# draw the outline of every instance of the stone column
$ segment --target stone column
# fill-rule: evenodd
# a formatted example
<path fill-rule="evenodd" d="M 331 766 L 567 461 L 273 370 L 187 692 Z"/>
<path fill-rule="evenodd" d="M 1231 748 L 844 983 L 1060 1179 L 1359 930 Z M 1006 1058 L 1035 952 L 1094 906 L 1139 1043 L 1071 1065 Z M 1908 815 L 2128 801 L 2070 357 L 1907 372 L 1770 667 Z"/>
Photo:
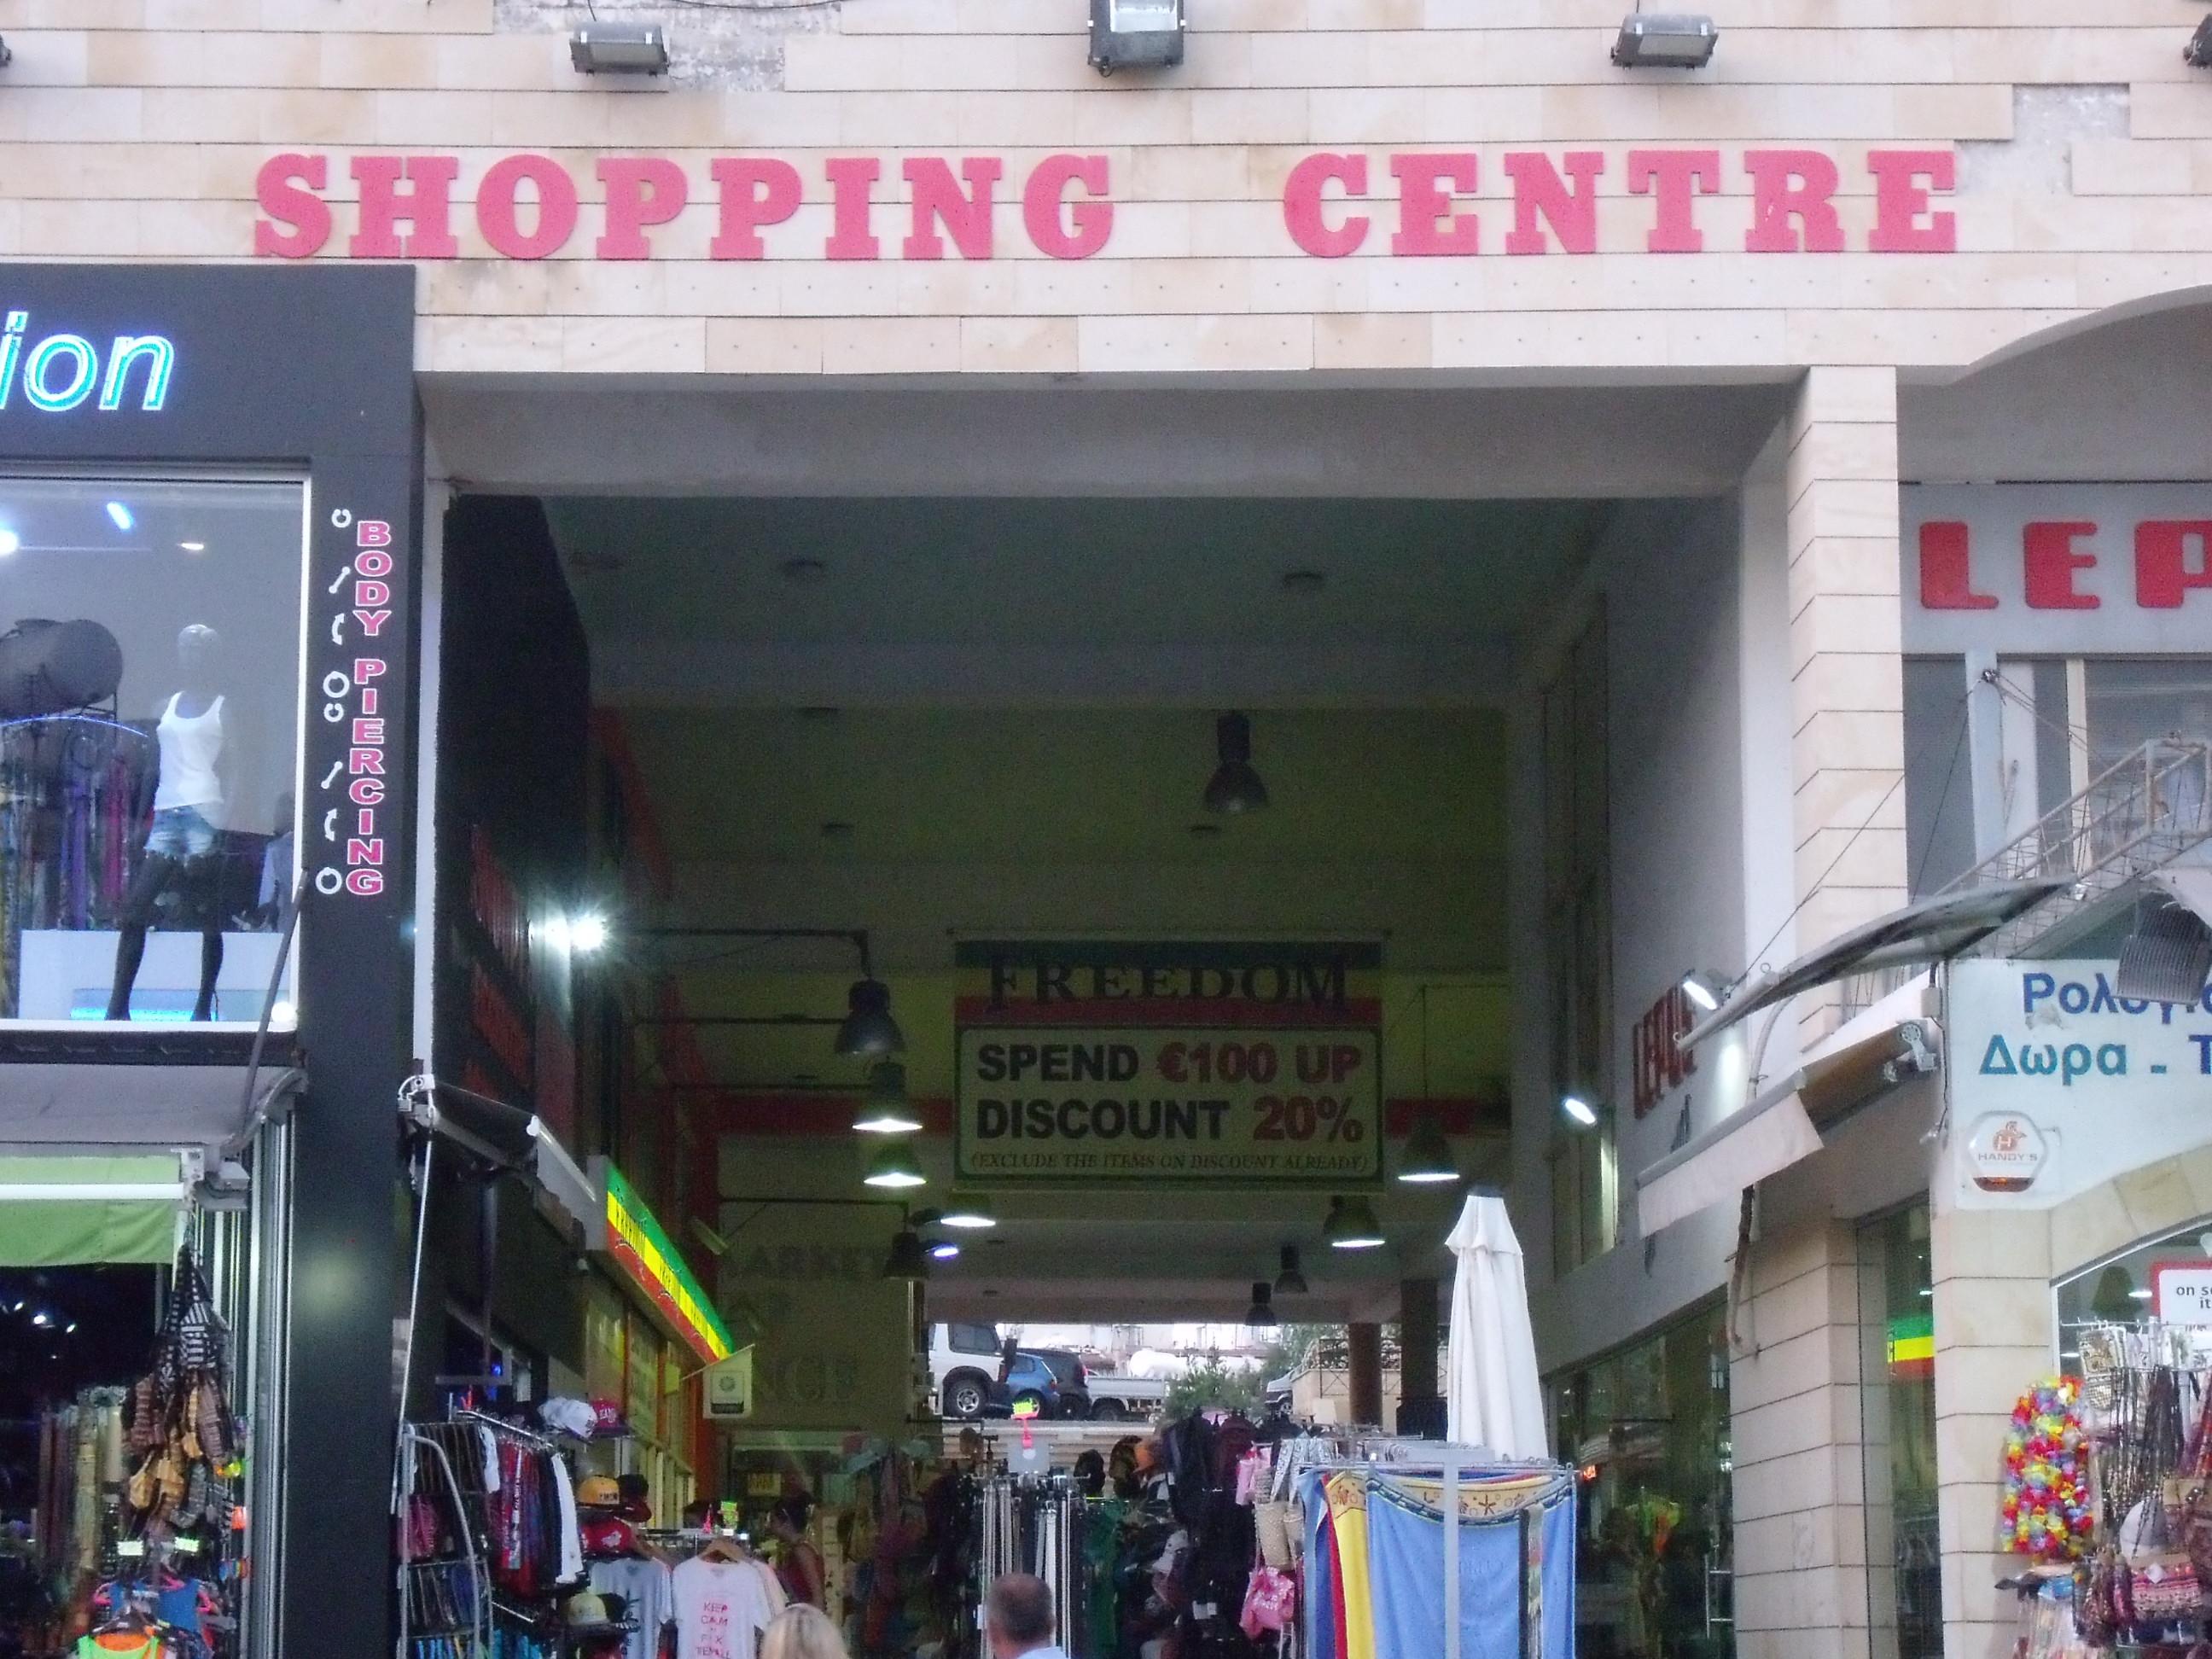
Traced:
<path fill-rule="evenodd" d="M 1347 1328 L 1350 1407 L 1353 1423 L 1381 1426 L 1382 1407 L 1381 1325 L 1372 1322 L 1352 1322 Z"/>
<path fill-rule="evenodd" d="M 1409 1432 L 1408 1422 L 1427 1423 L 1431 1414 L 1440 1419 L 1440 1391 L 1437 1358 L 1438 1338 L 1438 1281 L 1431 1277 L 1401 1280 L 1401 1368 L 1398 1423 L 1391 1425 L 1400 1432 Z"/>
<path fill-rule="evenodd" d="M 1792 701 L 1796 937 L 1801 953 L 1902 904 L 1907 895 L 1903 737 L 1899 480 L 1895 371 L 1890 368 L 1815 367 L 1807 371 L 1791 413 L 1786 477 Z M 1811 993 L 1796 1002 L 1802 1036 L 1808 1041 L 1833 1028 L 1838 998 Z"/>
<path fill-rule="evenodd" d="M 1753 1248 L 1748 1297 L 1735 1311 L 1731 1345 L 1730 1399 L 1734 1449 L 1735 1601 L 1737 1659 L 1868 1659 L 1868 1598 L 1854 1237 L 1850 1226 L 1821 1218 L 1759 1241 Z"/>
<path fill-rule="evenodd" d="M 1935 1382 L 1944 1653 L 1947 1659 L 2002 1659 L 2011 1652 L 2018 1613 L 2012 1596 L 1995 1590 L 1996 1581 L 2016 1572 L 2021 1563 L 1995 1550 L 2000 1505 L 2002 1444 L 2010 1414 L 2020 1395 L 2054 1370 L 2050 1212 L 1950 1211 L 1939 1178 L 1930 1234 L 1936 1364 Z"/>

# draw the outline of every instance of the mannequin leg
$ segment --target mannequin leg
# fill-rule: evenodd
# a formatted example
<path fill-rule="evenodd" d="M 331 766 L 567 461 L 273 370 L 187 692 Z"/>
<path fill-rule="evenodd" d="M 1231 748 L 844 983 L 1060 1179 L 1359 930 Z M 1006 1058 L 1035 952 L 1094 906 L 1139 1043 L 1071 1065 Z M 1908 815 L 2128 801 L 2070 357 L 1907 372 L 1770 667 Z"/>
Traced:
<path fill-rule="evenodd" d="M 127 1021 L 130 1018 L 130 998 L 143 960 L 146 934 L 158 898 L 177 877 L 178 861 L 163 854 L 148 854 L 144 859 L 127 895 L 120 915 L 116 966 L 106 1017 L 111 1021 Z"/>
<path fill-rule="evenodd" d="M 192 1017 L 193 1021 L 205 1022 L 211 1019 L 213 1001 L 224 954 L 224 935 L 219 925 L 203 931 L 200 985 Z"/>

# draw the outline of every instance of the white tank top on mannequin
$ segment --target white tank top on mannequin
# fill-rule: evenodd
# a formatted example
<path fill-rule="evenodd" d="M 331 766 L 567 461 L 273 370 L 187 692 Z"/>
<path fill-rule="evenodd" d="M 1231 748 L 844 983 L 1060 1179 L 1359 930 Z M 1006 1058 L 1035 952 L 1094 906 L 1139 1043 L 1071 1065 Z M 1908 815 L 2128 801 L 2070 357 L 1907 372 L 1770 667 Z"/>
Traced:
<path fill-rule="evenodd" d="M 195 808 L 213 828 L 222 828 L 223 788 L 216 768 L 223 743 L 222 713 L 224 698 L 218 694 L 199 716 L 184 717 L 178 712 L 181 692 L 170 699 L 157 726 L 160 754 L 160 774 L 153 806 L 156 811 L 185 807 Z"/>

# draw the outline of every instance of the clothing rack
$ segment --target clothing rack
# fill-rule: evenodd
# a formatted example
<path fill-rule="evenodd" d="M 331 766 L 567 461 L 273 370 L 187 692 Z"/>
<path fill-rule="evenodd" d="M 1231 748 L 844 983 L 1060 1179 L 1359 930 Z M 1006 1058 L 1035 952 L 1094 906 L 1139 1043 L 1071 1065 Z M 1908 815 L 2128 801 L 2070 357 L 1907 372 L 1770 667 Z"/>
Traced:
<path fill-rule="evenodd" d="M 986 1632 L 986 1607 L 993 1584 L 999 1577 L 1017 1572 L 1028 1572 L 1043 1580 L 1053 1593 L 1057 1631 L 1071 1631 L 1075 1620 L 1080 1562 L 1082 1494 L 1073 1478 L 1066 1474 L 1038 1476 L 996 1471 L 980 1480 L 977 1503 L 981 1535 L 978 1554 L 975 1620 L 978 1632 Z"/>

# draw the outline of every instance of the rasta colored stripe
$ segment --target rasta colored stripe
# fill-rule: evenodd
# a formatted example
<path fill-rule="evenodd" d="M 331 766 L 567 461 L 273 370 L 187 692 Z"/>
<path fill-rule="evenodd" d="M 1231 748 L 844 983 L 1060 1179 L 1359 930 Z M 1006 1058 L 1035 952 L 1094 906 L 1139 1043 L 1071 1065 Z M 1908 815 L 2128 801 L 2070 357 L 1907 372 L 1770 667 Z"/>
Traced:
<path fill-rule="evenodd" d="M 610 1164 L 605 1167 L 605 1197 L 609 1251 L 699 1357 L 711 1363 L 726 1358 L 734 1351 L 732 1339 L 711 1302 L 654 1218 L 619 1171 Z"/>

